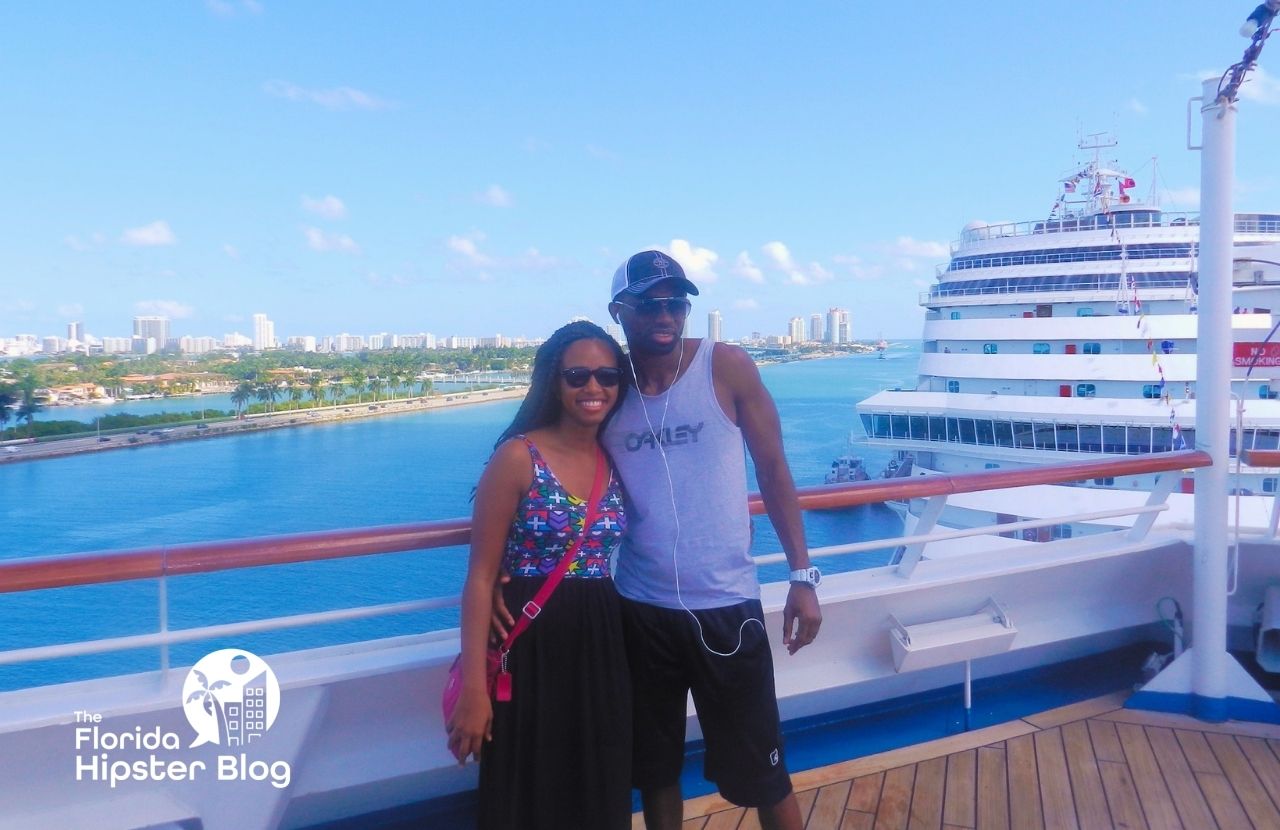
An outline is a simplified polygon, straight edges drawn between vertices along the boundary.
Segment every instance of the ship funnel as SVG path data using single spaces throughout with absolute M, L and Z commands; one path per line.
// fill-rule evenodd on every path
M 1266 590 L 1265 597 L 1261 610 L 1261 618 L 1257 641 L 1256 660 L 1263 669 L 1270 673 L 1280 672 L 1280 585 L 1271 585 Z

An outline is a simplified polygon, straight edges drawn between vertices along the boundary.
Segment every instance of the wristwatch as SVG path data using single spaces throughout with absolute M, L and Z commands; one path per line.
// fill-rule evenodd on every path
M 821 573 L 817 567 L 811 567 L 800 569 L 790 571 L 789 580 L 793 584 L 797 583 L 815 587 L 821 582 Z

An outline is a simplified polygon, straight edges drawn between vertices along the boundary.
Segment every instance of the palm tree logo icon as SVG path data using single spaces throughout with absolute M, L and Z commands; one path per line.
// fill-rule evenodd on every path
M 263 736 L 274 722 L 278 713 L 280 698 L 279 685 L 274 673 L 264 660 L 253 653 L 240 649 L 221 649 L 206 655 L 191 668 L 184 684 L 182 697 L 184 713 L 197 735 L 190 747 L 211 743 L 227 747 L 244 746 Z

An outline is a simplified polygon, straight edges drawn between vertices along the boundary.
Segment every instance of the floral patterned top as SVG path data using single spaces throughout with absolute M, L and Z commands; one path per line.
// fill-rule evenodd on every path
M 513 577 L 535 577 L 547 575 L 556 568 L 567 545 L 579 536 L 586 517 L 586 500 L 569 494 L 552 472 L 536 447 L 527 437 L 520 436 L 528 446 L 533 466 L 533 479 L 530 489 L 518 507 L 509 532 L 503 558 L 503 569 Z M 564 578 L 610 578 L 610 561 L 624 531 L 626 522 L 620 485 L 610 472 L 608 484 L 601 499 L 593 525 L 574 547 L 574 559 Z

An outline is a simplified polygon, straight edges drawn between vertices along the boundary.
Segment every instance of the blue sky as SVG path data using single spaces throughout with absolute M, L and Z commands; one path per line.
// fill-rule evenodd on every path
M 0 228 L 0 336 L 64 334 L 71 319 L 98 335 L 128 335 L 134 314 L 168 313 L 174 336 L 248 332 L 255 311 L 275 319 L 278 335 L 383 332 L 542 337 L 574 314 L 603 319 L 609 276 L 625 254 L 657 246 L 679 257 L 702 288 L 690 331 L 702 335 L 706 310 L 721 310 L 726 337 L 785 332 L 786 320 L 840 306 L 852 311 L 854 337 L 917 338 L 922 317 L 917 299 L 966 221 L 1042 219 L 1077 160 L 1080 134 L 1108 130 L 1122 142 L 1114 155 L 1147 195 L 1155 155 L 1164 209 L 1196 209 L 1200 158 L 1185 149 L 1187 99 L 1200 93 L 1198 79 L 1239 59 L 1246 42 L 1236 31 L 1254 2 L 899 3 L 352 3 L 269 0 L 154 0 L 150 2 L 7 4 L 0 39 Z M 1279 212 L 1280 44 L 1275 44 L 1247 89 L 1238 124 L 1236 210 Z

